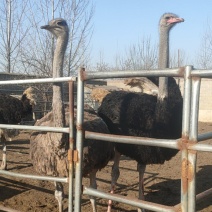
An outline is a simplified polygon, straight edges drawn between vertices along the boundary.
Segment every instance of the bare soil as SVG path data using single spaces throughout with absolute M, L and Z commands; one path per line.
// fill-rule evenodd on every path
M 54 212 L 58 211 L 57 206 L 57 202 L 54 197 L 54 186 L 52 182 L 34 180 L 11 177 L 4 175 L 0 175 L 0 205 L 25 212 L 31 211 L 36 212 Z M 180 201 L 180 186 L 181 164 L 181 156 L 179 152 L 174 158 L 162 165 L 148 165 L 145 174 L 145 197 L 147 201 L 172 206 L 178 204 Z M 12 142 L 8 142 L 8 170 L 15 172 L 31 174 L 35 174 L 29 158 L 29 134 L 26 132 L 22 132 L 19 136 L 15 137 Z M 136 162 L 123 157 L 122 158 L 120 168 L 120 176 L 117 187 L 116 193 L 126 196 L 133 197 L 137 197 L 138 193 L 138 175 L 136 169 Z M 208 152 L 198 152 L 197 169 L 197 194 L 212 187 L 212 154 Z M 97 178 L 98 188 L 107 192 L 110 190 L 110 176 L 112 161 L 100 172 L 98 172 Z M 212 197 L 209 197 L 197 205 L 197 211 L 206 212 L 212 212 Z M 137 208 L 119 203 L 114 203 L 113 208 L 113 212 L 136 212 Z M 85 212 L 91 211 L 90 201 L 87 196 L 83 195 L 82 204 L 82 211 Z M 212 131 L 212 123 L 199 123 L 199 131 L 200 133 Z M 97 199 L 97 203 L 98 211 L 106 211 L 107 207 L 107 201 L 102 199 Z M 67 211 L 68 194 L 67 191 L 67 183 L 65 186 L 65 199 L 64 201 L 65 211 Z M 203 141 L 202 143 L 212 144 L 212 138 L 211 140 Z M 88 186 L 88 180 L 83 178 L 83 184 Z

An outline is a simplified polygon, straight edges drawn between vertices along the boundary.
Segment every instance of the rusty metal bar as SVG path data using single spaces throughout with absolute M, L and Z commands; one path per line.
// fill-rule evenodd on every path
M 187 145 L 189 136 L 189 132 L 190 122 L 189 124 L 190 118 L 190 107 L 191 107 L 190 103 L 191 95 L 191 80 L 190 73 L 191 75 L 192 66 L 187 66 L 185 70 L 184 81 L 184 92 L 183 111 L 182 131 L 182 143 L 185 145 Z M 181 211 L 183 212 L 187 212 L 187 208 L 188 208 L 187 204 L 188 198 L 188 185 L 187 178 L 188 172 L 187 174 L 188 168 L 188 150 L 185 148 L 182 149 L 181 158 L 181 164 L 182 162 L 181 169 Z
M 84 138 L 83 132 L 83 128 L 82 128 L 84 117 L 84 85 L 83 76 L 84 68 L 81 68 L 78 74 L 77 94 L 77 112 L 76 131 L 77 129 L 76 138 L 76 149 L 78 153 L 78 159 L 80 159 L 76 162 L 75 169 L 76 170 L 75 177 L 75 194 L 74 207 L 74 211 L 77 212 L 81 211 L 81 197 L 82 177 L 82 163 L 83 157 L 82 153 L 83 149 L 83 136 Z
M 192 145 L 197 143 L 198 131 L 198 119 L 199 105 L 200 87 L 201 79 L 199 78 L 194 78 L 196 79 L 192 79 L 192 86 L 191 105 L 190 128 L 189 141 Z M 197 152 L 189 149 L 188 154 L 188 212 L 192 212 L 196 211 L 196 164 Z
M 73 210 L 73 188 L 74 188 L 73 184 L 74 166 L 73 158 L 74 144 L 74 83 L 75 82 L 71 81 L 69 83 L 69 149 L 71 156 L 70 155 L 71 159 L 69 161 L 69 190 L 68 207 L 68 212 L 72 212 Z

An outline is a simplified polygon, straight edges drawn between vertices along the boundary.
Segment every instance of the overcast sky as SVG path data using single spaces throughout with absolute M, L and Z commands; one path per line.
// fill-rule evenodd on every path
M 212 25 L 212 0 L 177 0 L 173 1 L 163 0 L 94 0 L 95 8 L 95 12 L 93 21 L 94 23 L 94 31 L 92 41 L 92 48 L 91 61 L 95 63 L 99 58 L 100 52 L 102 53 L 105 61 L 109 63 L 112 63 L 116 53 L 124 52 L 130 44 L 135 44 L 144 36 L 151 36 L 152 40 L 156 43 L 158 42 L 158 23 L 162 14 L 166 12 L 171 12 L 176 14 L 185 19 L 184 23 L 179 24 L 172 30 L 170 40 L 171 50 L 183 49 L 188 57 L 190 64 L 200 48 L 200 46 L 202 37 L 208 25 Z

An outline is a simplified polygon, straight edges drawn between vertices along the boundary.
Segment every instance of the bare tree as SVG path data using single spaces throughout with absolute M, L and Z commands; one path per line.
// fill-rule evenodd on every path
M 127 49 L 126 47 L 125 53 L 124 55 L 118 54 L 115 58 L 114 65 L 109 66 L 109 64 L 105 63 L 102 56 L 100 54 L 100 60 L 93 69 L 97 71 L 101 71 L 104 67 L 104 71 L 108 71 L 117 70 L 121 71 L 128 70 L 133 70 L 152 69 L 157 67 L 157 47 L 152 41 L 151 37 L 143 37 L 138 43 L 130 45 Z
M 1 70 L 4 70 L 9 73 L 13 72 L 17 67 L 18 65 L 18 57 L 20 53 L 20 47 L 22 44 L 23 39 L 25 38 L 30 28 L 29 28 L 27 23 L 24 18 L 24 17 L 26 10 L 28 1 L 27 0 L 23 0 L 20 5 L 18 0 L 2 0 L 0 3 L 0 20 L 1 18 L 0 25 L 0 62 Z
M 73 75 L 79 66 L 85 64 L 88 56 L 88 48 L 90 43 L 90 39 L 92 35 L 92 27 L 91 23 L 93 15 L 94 9 L 91 1 L 87 0 L 41 0 L 37 1 L 30 1 L 30 7 L 28 17 L 34 29 L 31 29 L 25 42 L 25 46 L 26 48 L 22 49 L 22 60 L 24 68 L 27 73 L 32 73 L 37 74 L 43 76 L 51 76 L 53 52 L 54 46 L 54 37 L 50 38 L 51 35 L 40 30 L 40 26 L 52 19 L 56 17 L 62 17 L 67 20 L 69 27 L 70 31 L 69 42 L 66 54 L 64 68 L 66 76 Z
M 197 59 L 197 63 L 198 68 L 208 69 L 212 68 L 212 35 L 211 37 L 212 30 L 210 24 L 208 24 L 206 29 L 202 37 L 202 41 L 201 44 L 199 52 L 198 50 Z

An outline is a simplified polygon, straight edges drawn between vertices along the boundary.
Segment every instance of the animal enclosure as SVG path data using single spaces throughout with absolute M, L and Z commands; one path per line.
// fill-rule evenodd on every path
M 196 201 L 195 199 L 196 194 L 195 189 L 195 171 L 196 151 L 207 151 L 212 152 L 212 146 L 203 144 L 196 142 L 212 137 L 212 133 L 208 133 L 203 135 L 197 135 L 198 109 L 201 77 L 212 77 L 211 71 L 205 71 L 193 70 L 189 65 L 188 67 L 179 69 L 163 70 L 158 71 L 151 70 L 147 72 L 143 71 L 129 72 L 95 73 L 87 73 L 82 70 L 79 72 L 78 81 L 78 90 L 77 88 L 78 96 L 77 102 L 78 108 L 78 114 L 82 114 L 77 117 L 77 125 L 82 127 L 83 121 L 84 85 L 84 81 L 93 79 L 97 79 L 115 77 L 129 77 L 152 75 L 168 75 L 184 77 L 185 82 L 184 97 L 184 110 L 182 136 L 183 137 L 176 140 L 170 140 L 168 143 L 163 140 L 153 139 L 148 141 L 144 138 L 130 138 L 126 136 L 111 136 L 99 134 L 91 132 L 85 132 L 85 137 L 94 139 L 115 141 L 116 142 L 128 142 L 130 140 L 136 144 L 161 146 L 169 148 L 179 149 L 181 151 L 182 159 L 180 166 L 182 166 L 182 173 L 181 204 L 172 207 L 159 204 L 150 204 L 147 202 L 129 199 L 125 197 L 121 198 L 117 195 L 114 195 L 84 187 L 84 192 L 82 193 L 125 203 L 155 211 L 176 211 L 180 208 L 184 211 L 195 211 L 195 201 L 199 202 L 205 193 L 199 194 L 198 193 Z M 81 186 L 82 182 L 81 175 L 81 160 L 76 160 L 76 158 L 72 158 L 71 163 L 76 162 L 75 179 L 75 204 L 74 211 L 81 211 Z M 70 133 L 69 129 L 48 128 L 40 127 L 42 128 L 18 126 L 18 129 L 55 131 L 59 132 Z M 83 130 L 79 127 L 77 131 L 77 144 L 75 153 L 79 154 L 81 151 L 83 139 Z M 34 179 L 58 181 L 67 183 L 68 179 L 59 178 L 57 179 L 49 177 L 19 175 L 23 178 L 28 177 Z M 69 211 L 72 211 L 73 203 L 73 196 L 71 194 L 73 190 L 73 179 L 69 182 L 70 186 L 69 201 Z M 0 174 L 9 174 L 14 176 L 18 176 L 8 171 L 0 171 Z M 15 128 L 15 126 L 10 126 L 0 125 L 1 128 Z M 61 80 L 68 81 L 74 79 L 70 78 L 63 79 L 62 77 Z M 211 195 L 212 189 L 210 189 L 206 192 Z M 73 91 L 74 90 L 70 89 L 70 96 Z M 12 83 L 18 83 L 17 82 L 10 82 Z M 72 175 L 69 180 L 74 176 Z M 2 82 L 3 85 L 6 82 Z M 71 125 L 70 128 L 74 126 Z

